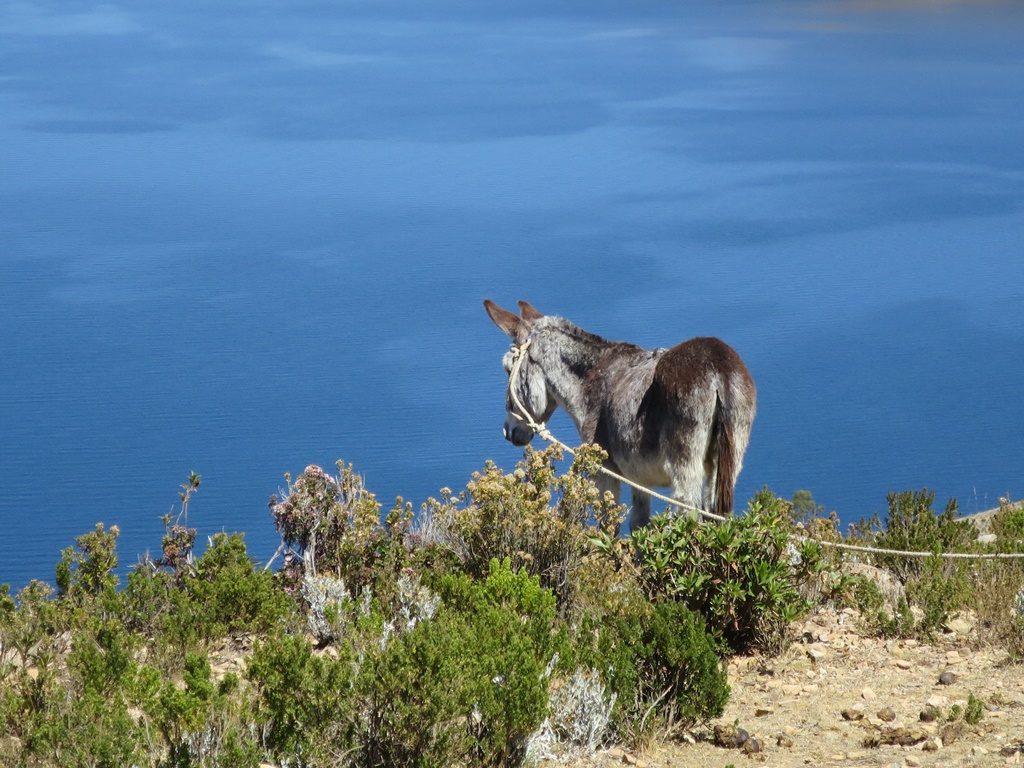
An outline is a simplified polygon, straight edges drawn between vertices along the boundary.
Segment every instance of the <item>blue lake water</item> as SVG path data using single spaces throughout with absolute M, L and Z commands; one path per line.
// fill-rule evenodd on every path
M 120 525 L 122 561 L 159 548 L 161 525 L 190 469 L 204 476 L 190 516 L 202 533 L 243 530 L 255 556 L 266 559 L 277 544 L 265 501 L 306 464 L 350 460 L 387 505 L 399 493 L 417 504 L 443 486 L 460 487 L 489 456 L 510 469 L 521 452 L 502 440 L 504 339 L 482 312 L 483 297 L 511 306 L 519 297 L 611 338 L 664 347 L 694 335 L 720 335 L 744 356 L 759 385 L 759 413 L 737 494 L 743 500 L 765 483 L 784 496 L 804 487 L 848 522 L 884 509 L 888 490 L 928 487 L 972 512 L 1024 493 L 1024 12 L 1019 3 L 881 1 L 661 3 L 402 0 L 95 3 L 28 0 L 0 5 L 0 583 L 51 577 L 60 550 L 97 521 Z M 554 431 L 575 437 L 564 415 Z

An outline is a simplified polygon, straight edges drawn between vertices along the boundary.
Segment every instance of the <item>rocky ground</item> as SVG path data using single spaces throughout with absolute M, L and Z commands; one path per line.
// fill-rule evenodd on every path
M 722 718 L 671 743 L 658 744 L 636 754 L 615 748 L 569 764 L 573 768 L 603 768 L 622 765 L 692 768 L 822 766 L 875 766 L 914 767 L 996 766 L 1024 764 L 1024 666 L 1008 664 L 1006 651 L 975 647 L 974 627 L 964 617 L 950 622 L 948 631 L 931 643 L 861 637 L 854 611 L 821 612 L 802 625 L 797 641 L 776 658 L 740 657 L 729 663 L 730 702 Z M 957 705 L 964 711 L 971 694 L 983 704 L 978 723 L 971 725 L 950 711 Z

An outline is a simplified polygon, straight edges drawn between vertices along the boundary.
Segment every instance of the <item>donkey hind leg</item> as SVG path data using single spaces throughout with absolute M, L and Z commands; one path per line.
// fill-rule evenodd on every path
M 708 454 L 706 446 L 711 438 L 711 419 L 708 419 L 705 427 L 699 423 L 692 425 L 681 435 L 682 439 L 678 444 L 676 459 L 672 466 L 672 497 L 687 505 L 681 512 L 688 517 L 697 518 L 697 509 L 708 509 L 705 505 L 705 485 L 707 478 L 706 458 Z M 672 512 L 679 511 L 673 508 Z
M 695 445 L 703 445 L 706 440 L 706 436 L 700 435 L 699 440 L 695 440 L 685 448 L 683 454 L 674 465 L 671 475 L 671 489 L 673 497 L 687 506 L 681 512 L 689 517 L 694 518 L 698 516 L 696 509 L 703 509 L 705 477 L 704 452 L 699 450 L 695 450 Z M 672 508 L 671 513 L 678 511 Z
M 632 508 L 630 516 L 630 527 L 631 533 L 647 525 L 650 520 L 651 498 L 648 493 L 633 488 L 632 497 Z
M 713 443 L 709 448 L 704 461 L 704 471 L 701 490 L 702 494 L 702 503 L 701 508 L 707 511 L 714 511 L 716 502 L 716 491 L 718 483 L 717 472 L 718 474 L 718 456 Z

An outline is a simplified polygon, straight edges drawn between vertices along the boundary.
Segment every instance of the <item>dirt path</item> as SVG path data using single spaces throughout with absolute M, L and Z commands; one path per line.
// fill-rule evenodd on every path
M 788 768 L 795 766 L 873 766 L 917 767 L 996 766 L 1024 764 L 1024 666 L 1007 664 L 1007 652 L 991 649 L 973 650 L 967 639 L 972 628 L 965 622 L 951 622 L 953 629 L 932 644 L 860 637 L 853 612 L 821 612 L 803 625 L 800 639 L 777 658 L 739 657 L 728 665 L 732 696 L 723 717 L 711 724 L 728 727 L 736 724 L 751 736 L 747 749 L 716 746 L 712 728 L 700 729 L 678 742 L 659 745 L 637 755 L 613 749 L 571 764 L 575 768 L 593 768 L 623 765 L 715 768 L 753 766 Z M 953 705 L 965 709 L 971 693 L 985 705 L 977 725 L 948 720 Z M 923 722 L 921 713 L 931 705 L 939 711 L 938 720 Z

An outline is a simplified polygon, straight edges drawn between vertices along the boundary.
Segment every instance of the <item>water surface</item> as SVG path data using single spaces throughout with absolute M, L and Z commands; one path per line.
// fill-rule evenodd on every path
M 701 333 L 722 336 L 742 353 L 760 386 L 759 414 L 737 496 L 743 500 L 765 483 L 785 496 L 802 487 L 848 522 L 884 508 L 886 491 L 927 486 L 972 512 L 1024 494 L 1024 326 L 1020 313 L 1024 291 L 1024 13 L 1014 3 L 832 2 L 678 4 L 591 2 L 187 2 L 29 2 L 0 3 L 0 421 L 0 583 L 50 577 L 60 549 L 99 520 L 121 526 L 123 561 L 159 546 L 161 525 L 190 469 L 204 476 L 191 513 L 201 532 L 244 530 L 255 555 L 267 558 L 276 544 L 265 503 L 285 473 L 343 458 L 353 463 L 386 504 L 399 494 L 418 503 L 442 486 L 460 487 L 488 456 L 510 468 L 520 453 L 501 439 L 504 341 L 481 310 L 484 296 L 512 306 L 519 297 L 609 337 L 662 347 Z M 555 432 L 574 437 L 564 416 Z

